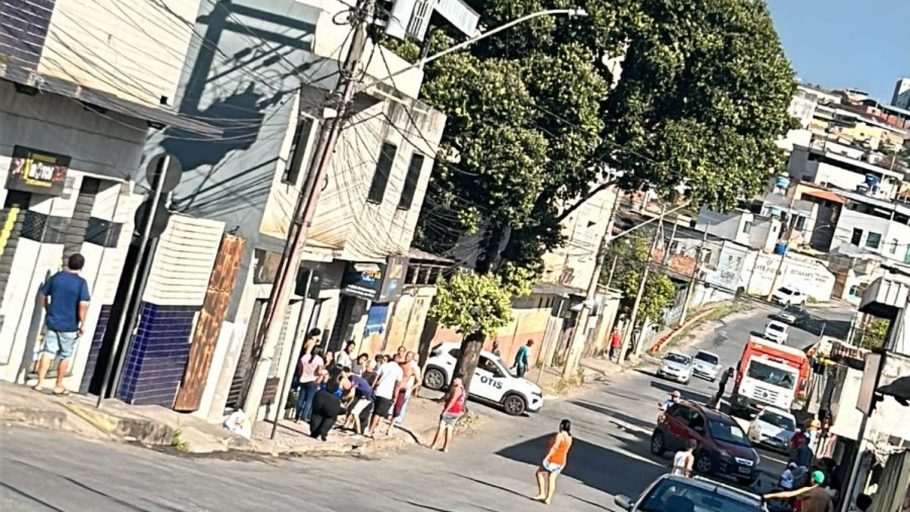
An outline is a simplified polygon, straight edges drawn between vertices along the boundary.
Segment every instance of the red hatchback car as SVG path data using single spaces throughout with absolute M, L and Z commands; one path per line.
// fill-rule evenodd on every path
M 694 471 L 703 474 L 712 474 L 736 478 L 740 483 L 752 484 L 758 479 L 760 458 L 743 430 L 732 417 L 698 403 L 687 401 L 680 401 L 668 409 L 660 418 L 651 439 L 651 452 L 657 455 L 662 455 L 666 452 L 684 449 L 688 440 L 693 439 L 698 443 L 695 453 Z

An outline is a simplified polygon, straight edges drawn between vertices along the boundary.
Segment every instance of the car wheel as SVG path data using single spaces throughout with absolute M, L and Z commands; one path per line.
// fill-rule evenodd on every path
M 446 378 L 444 372 L 437 368 L 428 368 L 425 373 L 424 378 L 424 386 L 429 389 L 438 391 L 444 388 L 446 383 Z
M 713 466 L 709 455 L 705 453 L 700 453 L 696 458 L 694 468 L 697 473 L 708 474 L 712 472 Z
M 660 430 L 656 430 L 652 435 L 651 439 L 650 446 L 651 453 L 659 456 L 663 456 L 666 451 L 664 435 Z
M 526 402 L 524 398 L 519 395 L 511 393 L 506 395 L 503 401 L 503 408 L 506 413 L 513 416 L 517 416 L 523 414 L 526 409 Z

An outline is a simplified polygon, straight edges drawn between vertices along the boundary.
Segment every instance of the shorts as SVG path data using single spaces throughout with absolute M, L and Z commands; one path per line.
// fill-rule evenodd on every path
M 548 461 L 544 461 L 541 466 L 543 470 L 553 474 L 558 474 L 564 469 L 564 465 L 555 464 Z
M 389 418 L 393 404 L 391 399 L 383 397 L 376 396 L 374 400 L 374 414 L 382 418 Z
M 63 332 L 48 329 L 45 334 L 44 340 L 43 353 L 63 359 L 72 357 L 78 337 L 78 332 Z
M 356 402 L 351 412 L 353 415 L 358 416 L 372 403 L 372 400 L 365 398 L 359 398 Z
M 440 428 L 455 427 L 458 420 L 461 416 L 460 414 L 455 414 L 447 413 L 442 415 L 440 422 Z

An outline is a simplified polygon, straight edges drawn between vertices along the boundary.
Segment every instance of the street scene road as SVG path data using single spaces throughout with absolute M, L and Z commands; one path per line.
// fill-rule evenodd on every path
M 206 510 L 313 510 L 492 511 L 545 509 L 529 499 L 536 491 L 532 474 L 545 453 L 546 442 L 562 417 L 572 420 L 575 440 L 551 509 L 587 511 L 618 510 L 612 503 L 617 494 L 635 495 L 666 470 L 670 459 L 651 456 L 648 444 L 660 403 L 675 388 L 692 400 L 704 401 L 716 391 L 715 385 L 696 378 L 686 387 L 653 377 L 649 365 L 640 370 L 598 379 L 570 398 L 551 400 L 540 413 L 516 419 L 476 403 L 484 418 L 477 435 L 455 439 L 451 453 L 444 454 L 419 447 L 373 459 L 340 458 L 311 458 L 249 461 L 182 457 L 129 446 L 93 443 L 53 433 L 9 428 L 2 430 L 3 448 L 0 509 L 13 510 L 201 511 Z M 717 353 L 725 365 L 735 364 L 749 331 L 761 330 L 774 308 L 758 306 L 720 322 L 720 327 L 679 350 L 692 351 L 700 347 Z M 765 473 L 757 487 L 766 489 L 783 468 L 778 457 L 762 451 L 762 468 Z M 809 344 L 815 338 L 811 333 L 797 329 L 792 335 L 795 345 Z M 836 310 L 819 313 L 838 319 Z

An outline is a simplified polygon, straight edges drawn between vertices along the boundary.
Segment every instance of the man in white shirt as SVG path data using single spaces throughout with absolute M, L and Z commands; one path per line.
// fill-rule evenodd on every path
M 369 435 L 372 435 L 382 419 L 391 417 L 395 394 L 402 382 L 404 375 L 400 362 L 403 360 L 397 355 L 394 360 L 384 363 L 379 369 L 375 380 L 372 384 L 374 395 L 374 409 L 369 432 Z

